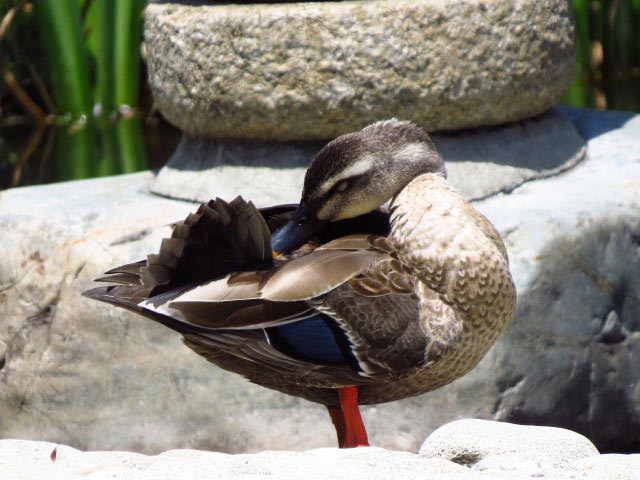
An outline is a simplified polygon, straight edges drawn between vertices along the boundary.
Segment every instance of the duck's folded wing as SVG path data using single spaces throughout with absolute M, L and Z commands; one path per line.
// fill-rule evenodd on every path
M 370 383 L 371 379 L 364 377 L 347 365 L 328 365 L 292 357 L 278 350 L 265 340 L 262 330 L 244 330 L 240 331 L 218 331 L 215 335 L 189 334 L 184 336 L 185 344 L 197 353 L 212 362 L 244 375 L 251 380 L 253 367 L 262 371 L 266 368 L 285 375 L 298 383 L 321 387 L 345 386 Z M 229 368 L 219 362 L 220 351 L 249 363 L 239 366 L 233 363 Z
M 357 279 L 386 257 L 387 253 L 372 246 L 377 236 L 359 235 L 334 239 L 317 250 L 309 249 L 303 253 L 274 261 L 270 250 L 270 231 L 288 219 L 294 206 L 278 207 L 259 212 L 253 205 L 239 198 L 229 203 L 217 200 L 202 206 L 182 222 L 174 224 L 172 237 L 164 240 L 158 254 L 151 255 L 144 261 L 121 266 L 110 271 L 99 280 L 117 284 L 88 291 L 85 295 L 141 314 L 182 334 L 187 344 L 199 353 L 214 359 L 217 351 L 276 370 L 296 369 L 298 375 L 315 375 L 314 382 L 329 384 L 331 375 L 322 373 L 331 370 L 334 383 L 354 384 L 356 378 L 364 382 L 342 327 L 331 318 L 330 314 L 317 309 L 318 298 Z
M 372 243 L 363 235 L 338 240 L 300 257 L 283 262 L 274 268 L 231 275 L 202 285 L 168 299 L 165 307 L 176 310 L 189 322 L 211 328 L 242 329 L 274 326 L 307 317 L 307 311 L 316 299 L 341 286 L 370 270 L 372 266 L 387 258 L 387 254 L 370 248 Z
M 252 354 L 266 360 L 267 353 L 275 350 L 288 358 L 319 365 L 349 366 L 353 375 L 364 382 L 368 379 L 393 376 L 401 372 L 408 372 L 426 362 L 425 353 L 428 340 L 420 329 L 418 318 L 418 305 L 410 276 L 404 271 L 403 266 L 379 241 L 380 237 L 369 235 L 356 235 L 335 240 L 305 255 L 286 262 L 270 271 L 236 274 L 189 291 L 177 297 L 168 304 L 191 322 L 213 328 L 226 328 L 238 334 L 240 330 L 263 328 L 269 343 L 258 341 Z M 229 316 L 219 315 L 226 302 L 230 305 Z
M 148 293 L 148 287 L 116 285 L 96 288 L 83 293 L 87 297 L 109 303 L 142 315 L 183 335 L 184 342 L 190 348 L 213 363 L 253 380 L 257 372 L 263 372 L 265 368 L 294 378 L 298 382 L 321 387 L 330 387 L 344 385 L 364 384 L 371 380 L 363 377 L 346 363 L 329 365 L 291 356 L 270 345 L 265 329 L 259 328 L 226 330 L 208 328 L 187 321 L 179 315 L 171 315 L 145 306 L 148 300 L 143 300 Z M 312 311 L 305 305 L 307 316 Z
M 288 220 L 296 205 L 272 207 L 261 211 L 239 197 L 229 203 L 216 199 L 202 205 L 183 221 L 173 224 L 172 237 L 163 239 L 159 253 L 148 256 L 147 260 L 121 266 L 111 270 L 97 280 L 120 285 L 85 292 L 86 296 L 145 314 L 152 319 L 159 314 L 192 324 L 215 329 L 233 329 L 262 328 L 309 317 L 312 309 L 305 301 L 337 287 L 360 273 L 377 254 L 371 251 L 349 249 L 320 251 L 274 264 L 270 245 L 271 231 Z

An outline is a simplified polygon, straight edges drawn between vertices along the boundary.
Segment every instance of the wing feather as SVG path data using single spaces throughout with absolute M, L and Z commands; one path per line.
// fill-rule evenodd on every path
M 335 288 L 350 288 L 348 282 L 357 277 L 369 278 L 367 286 L 380 282 L 367 273 L 371 267 L 389 256 L 374 245 L 377 235 L 354 233 L 365 231 L 371 219 L 361 219 L 351 231 L 348 221 L 342 222 L 301 248 L 295 255 L 274 261 L 271 252 L 271 233 L 288 221 L 296 205 L 286 205 L 258 211 L 252 203 L 238 197 L 229 203 L 216 199 L 202 205 L 182 221 L 174 224 L 171 237 L 163 240 L 159 252 L 148 256 L 147 260 L 124 265 L 113 269 L 100 279 L 117 285 L 90 290 L 85 295 L 141 314 L 182 334 L 188 346 L 215 363 L 218 352 L 276 371 L 319 386 L 355 385 L 370 381 L 348 365 L 331 365 L 292 358 L 270 344 L 263 330 L 318 315 L 317 300 Z M 388 225 L 388 216 L 377 214 L 379 218 L 375 232 L 384 232 Z M 336 318 L 337 328 L 345 329 L 345 324 Z
M 262 288 L 262 298 L 274 301 L 292 301 L 309 300 L 322 295 L 343 284 L 369 267 L 379 256 L 378 252 L 368 251 L 330 250 L 317 250 L 309 254 L 292 260 L 279 267 L 271 277 L 267 280 Z

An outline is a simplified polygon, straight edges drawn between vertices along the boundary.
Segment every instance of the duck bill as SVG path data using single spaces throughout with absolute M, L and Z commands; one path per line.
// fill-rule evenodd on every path
M 272 244 L 272 248 L 274 256 L 289 253 L 305 243 L 323 226 L 328 222 L 317 219 L 315 213 L 307 206 L 301 204 L 294 213 L 290 221 L 274 233 L 271 240 Z

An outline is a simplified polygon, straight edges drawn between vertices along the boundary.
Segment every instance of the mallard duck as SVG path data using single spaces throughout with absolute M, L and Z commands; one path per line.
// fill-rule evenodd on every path
M 158 254 L 149 255 L 146 260 L 114 268 L 99 279 L 115 285 L 85 291 L 85 296 L 137 312 L 182 334 L 186 345 L 219 367 L 241 375 L 257 384 L 325 405 L 334 424 L 340 448 L 368 445 L 368 438 L 357 405 L 388 402 L 434 390 L 462 376 L 479 362 L 513 315 L 516 293 L 504 244 L 496 228 L 447 182 L 444 163 L 428 135 L 412 123 L 392 119 L 378 122 L 329 142 L 313 159 L 306 174 L 300 203 L 260 209 L 239 197 L 229 203 L 218 198 L 202 205 L 184 220 L 173 225 L 172 236 L 163 240 Z

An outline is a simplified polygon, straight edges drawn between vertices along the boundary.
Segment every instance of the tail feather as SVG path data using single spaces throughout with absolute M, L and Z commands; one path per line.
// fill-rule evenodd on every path
M 141 279 L 139 275 L 131 273 L 111 273 L 113 274 L 103 276 L 97 278 L 93 280 L 96 282 L 102 282 L 119 284 L 124 285 L 142 285 Z
M 204 335 L 211 334 L 212 330 L 187 323 L 163 314 L 139 306 L 139 303 L 148 298 L 149 291 L 148 287 L 119 286 L 100 287 L 91 289 L 82 293 L 83 296 L 92 299 L 107 303 L 133 312 L 141 315 L 167 327 L 183 335 Z
M 163 239 L 158 253 L 149 255 L 145 260 L 124 265 L 111 269 L 95 281 L 112 283 L 116 285 L 91 289 L 82 294 L 86 297 L 108 303 L 137 313 L 164 325 L 182 334 L 194 334 L 211 333 L 210 329 L 185 322 L 180 316 L 173 318 L 165 312 L 146 307 L 143 302 L 180 294 L 201 282 L 222 278 L 232 271 L 253 270 L 256 266 L 265 265 L 272 262 L 270 243 L 270 231 L 260 211 L 251 203 L 237 197 L 230 203 L 217 199 L 201 205 L 195 213 L 191 213 L 181 222 L 174 223 L 171 237 Z
M 104 273 L 107 275 L 109 274 L 122 273 L 140 274 L 141 269 L 146 265 L 146 261 L 142 260 L 140 261 L 123 265 L 112 269 Z
M 232 271 L 254 267 L 272 262 L 270 231 L 261 213 L 251 202 L 246 202 L 239 195 L 230 203 L 217 199 L 201 205 L 195 213 L 191 213 L 181 222 L 174 223 L 171 237 L 163 239 L 158 253 L 149 255 L 146 260 L 121 266 L 108 271 L 99 281 L 151 287 L 150 294 L 156 294 L 188 281 L 193 282 L 219 278 Z

